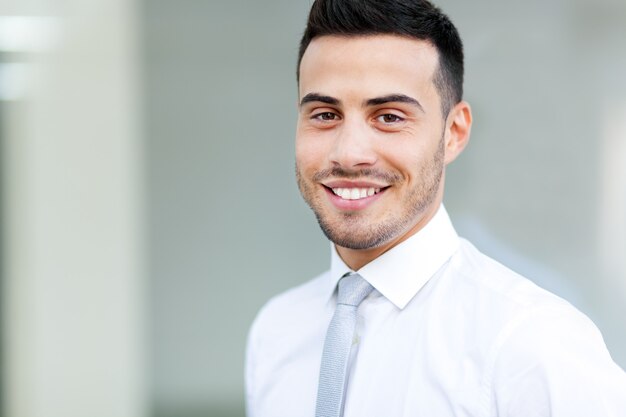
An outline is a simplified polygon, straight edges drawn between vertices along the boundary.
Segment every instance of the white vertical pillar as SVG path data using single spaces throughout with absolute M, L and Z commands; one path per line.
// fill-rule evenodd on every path
M 138 27 L 134 0 L 71 0 L 45 3 L 58 6 L 59 41 L 52 49 L 29 56 L 30 75 L 27 93 L 21 100 L 6 104 L 3 165 L 5 215 L 4 300 L 5 392 L 3 417 L 141 417 L 146 415 L 144 281 L 143 178 L 138 69 Z
M 607 282 L 603 283 L 607 291 L 620 291 L 620 299 L 626 299 L 626 245 L 626 102 L 607 104 L 605 113 L 603 149 L 601 165 L 603 170 L 601 179 L 602 189 L 599 216 L 599 240 L 598 244 L 599 260 L 604 269 L 604 274 L 607 278 Z

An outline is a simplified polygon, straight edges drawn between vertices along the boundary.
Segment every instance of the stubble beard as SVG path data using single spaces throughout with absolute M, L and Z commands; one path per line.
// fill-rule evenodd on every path
M 347 212 L 339 214 L 340 218 L 333 219 L 324 212 L 323 204 L 319 195 L 315 189 L 316 183 L 306 183 L 299 168 L 296 163 L 296 176 L 301 195 L 314 213 L 321 228 L 326 237 L 338 246 L 351 249 L 360 250 L 376 248 L 401 236 L 417 223 L 426 209 L 431 205 L 437 196 L 443 173 L 444 159 L 444 138 L 442 137 L 432 159 L 423 165 L 419 174 L 421 181 L 414 186 L 400 204 L 400 208 L 396 211 L 387 213 L 385 219 L 372 224 L 367 215 L 359 212 Z M 368 170 L 364 170 L 359 173 L 346 173 L 342 178 L 358 179 L 366 179 Z M 396 183 L 403 180 L 398 174 L 380 173 L 377 177 L 384 176 L 389 179 L 396 178 Z M 333 170 L 335 174 L 342 170 Z

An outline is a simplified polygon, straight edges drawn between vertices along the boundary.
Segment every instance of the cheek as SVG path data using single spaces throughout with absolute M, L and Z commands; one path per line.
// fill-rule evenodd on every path
M 432 161 L 436 152 L 436 146 L 421 146 L 420 141 L 410 140 L 405 143 L 397 143 L 392 146 L 387 146 L 385 150 L 381 150 L 381 156 L 393 169 L 400 173 L 406 182 L 410 184 L 423 181 L 424 168 L 432 166 Z
M 296 161 L 299 167 L 302 171 L 315 170 L 321 169 L 327 159 L 327 151 L 325 141 L 321 140 L 315 140 L 312 138 L 297 136 L 295 144 L 295 149 Z
M 412 139 L 409 140 L 397 141 L 392 144 L 386 144 L 386 146 L 378 148 L 379 156 L 392 167 L 406 175 L 416 170 L 416 169 L 427 150 L 420 146 L 416 140 Z
M 397 162 L 396 166 L 400 169 L 401 173 L 408 183 L 412 184 L 420 180 L 420 167 L 423 163 L 419 156 L 412 154 L 404 154 L 401 161 Z

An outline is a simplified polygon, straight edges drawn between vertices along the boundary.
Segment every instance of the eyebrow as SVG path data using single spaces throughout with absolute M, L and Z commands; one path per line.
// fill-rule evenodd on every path
M 392 94 L 384 96 L 369 99 L 364 102 L 366 106 L 376 106 L 389 103 L 396 102 L 411 104 L 416 107 L 421 111 L 425 113 L 424 109 L 418 100 L 403 94 Z M 300 107 L 311 102 L 320 102 L 332 105 L 338 105 L 342 102 L 336 98 L 316 93 L 309 93 L 304 96 L 300 102 Z
M 375 106 L 388 103 L 395 102 L 405 103 L 413 105 L 423 112 L 425 113 L 424 109 L 418 100 L 406 95 L 402 94 L 393 94 L 385 96 L 378 97 L 366 100 L 365 103 L 368 106 Z
M 339 105 L 340 101 L 334 97 L 322 95 L 317 93 L 309 93 L 304 96 L 300 102 L 300 107 L 310 102 L 320 102 L 332 105 Z

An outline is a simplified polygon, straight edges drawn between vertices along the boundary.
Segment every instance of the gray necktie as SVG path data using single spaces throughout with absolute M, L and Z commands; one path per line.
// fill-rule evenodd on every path
M 342 278 L 339 282 L 338 287 L 337 307 L 328 328 L 324 345 L 321 364 L 315 417 L 339 417 L 343 415 L 343 408 L 348 368 L 348 361 L 355 331 L 357 318 L 357 309 L 359 305 L 374 288 L 358 274 L 354 274 Z

